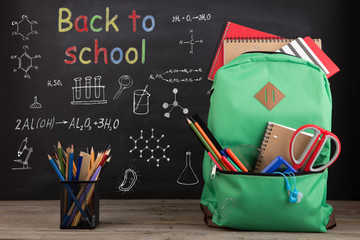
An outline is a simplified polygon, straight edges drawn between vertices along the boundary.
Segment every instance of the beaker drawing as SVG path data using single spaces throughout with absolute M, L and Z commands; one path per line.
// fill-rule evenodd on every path
M 90 99 L 91 95 L 91 81 L 92 77 L 91 76 L 87 76 L 86 78 L 85 76 L 85 95 L 86 99 Z
M 75 79 L 74 77 L 75 85 L 74 91 L 75 93 L 75 98 L 76 100 L 80 100 L 81 96 L 81 82 L 82 78 L 80 77 L 76 77 Z
M 147 90 L 146 91 L 147 86 L 146 85 L 145 89 L 139 89 L 134 91 L 133 96 L 133 113 L 137 115 L 146 115 L 149 111 L 149 97 L 151 96 Z
M 194 185 L 198 183 L 199 183 L 199 181 L 195 173 L 192 168 L 191 163 L 191 152 L 186 152 L 186 162 L 185 167 L 177 180 L 177 183 L 183 185 Z
M 101 76 L 96 76 L 94 77 L 95 81 L 95 98 L 98 99 L 100 98 L 101 88 L 100 86 Z

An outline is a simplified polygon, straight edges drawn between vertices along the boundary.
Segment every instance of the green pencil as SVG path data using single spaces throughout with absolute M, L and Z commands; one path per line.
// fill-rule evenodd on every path
M 58 156 L 60 164 L 60 170 L 63 176 L 65 177 L 65 167 L 63 159 L 63 152 L 62 147 L 60 143 L 60 141 L 58 141 Z
M 201 134 L 197 129 L 193 123 L 187 117 L 187 121 L 189 125 L 198 138 L 204 146 L 208 152 L 210 152 L 217 162 L 221 167 L 221 168 L 226 169 L 218 158 L 215 153 L 206 141 Z

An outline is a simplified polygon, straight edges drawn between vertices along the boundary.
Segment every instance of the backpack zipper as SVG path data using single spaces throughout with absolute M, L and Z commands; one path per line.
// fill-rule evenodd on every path
M 248 172 L 242 172 L 226 171 L 218 169 L 216 165 L 214 165 L 211 172 L 210 177 L 212 179 L 214 179 L 216 177 L 216 173 L 220 173 L 228 175 L 240 175 L 259 176 L 269 176 L 278 177 L 282 175 L 277 175 L 270 173 L 266 173 Z M 294 173 L 295 176 L 309 175 L 310 174 L 322 173 L 325 171 L 315 172 L 303 172 L 305 171 L 301 172 Z

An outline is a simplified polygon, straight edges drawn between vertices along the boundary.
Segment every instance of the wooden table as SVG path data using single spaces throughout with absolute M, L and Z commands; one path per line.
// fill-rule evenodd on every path
M 337 227 L 327 233 L 290 233 L 268 232 L 252 232 L 210 228 L 203 223 L 203 216 L 199 206 L 199 200 L 100 200 L 100 224 L 95 230 L 60 230 L 59 201 L 53 200 L 50 201 L 0 201 L 0 239 L 74 239 L 78 240 L 83 239 L 89 240 L 94 239 L 104 240 L 109 239 L 113 240 L 118 239 L 217 239 L 223 240 L 228 239 L 351 239 L 360 239 L 360 201 L 329 201 L 334 207 L 337 220 Z

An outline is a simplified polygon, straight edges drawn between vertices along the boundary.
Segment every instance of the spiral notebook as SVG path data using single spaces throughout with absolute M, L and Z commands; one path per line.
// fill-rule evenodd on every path
M 224 40 L 230 38 L 252 39 L 256 38 L 267 39 L 281 39 L 281 37 L 271 34 L 250 28 L 237 24 L 231 22 L 227 22 L 224 26 L 219 39 L 214 56 L 211 63 L 208 75 L 208 80 L 214 80 L 215 75 L 218 69 L 224 65 Z
M 292 166 L 294 166 L 290 157 L 290 142 L 292 136 L 296 130 L 292 128 L 272 122 L 268 122 L 264 135 L 262 142 L 261 149 L 255 168 L 254 172 L 260 172 L 272 161 L 278 156 L 282 157 Z M 299 158 L 302 153 L 313 135 L 313 134 L 302 132 L 297 138 L 294 147 L 294 154 L 295 158 Z
M 269 51 L 274 52 L 277 50 L 282 48 L 292 42 L 295 39 L 224 39 L 224 65 L 228 63 L 237 57 L 246 52 L 255 51 Z M 313 39 L 316 44 L 320 49 L 322 48 L 321 39 Z

